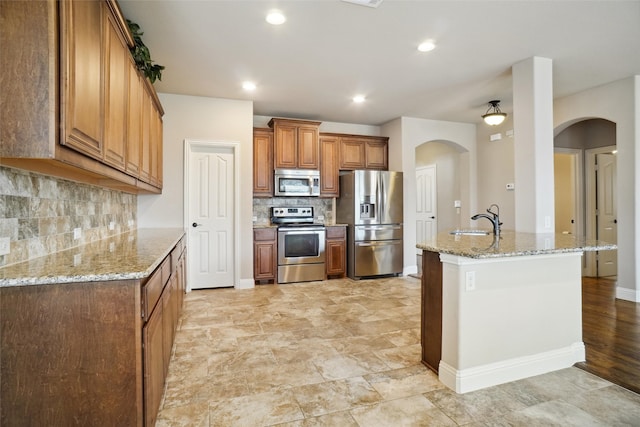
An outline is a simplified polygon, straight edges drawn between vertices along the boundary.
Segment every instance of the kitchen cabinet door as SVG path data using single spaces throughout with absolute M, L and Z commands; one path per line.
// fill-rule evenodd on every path
M 319 167 L 319 137 L 318 126 L 314 126 L 300 125 L 297 130 L 297 151 L 298 149 L 297 158 L 298 158 L 297 167 L 301 169 L 310 169 L 317 170 Z
M 365 169 L 373 169 L 388 170 L 388 138 L 381 138 L 377 139 L 367 140 L 365 144 Z
M 106 82 L 107 80 L 105 119 L 104 144 L 104 162 L 121 171 L 126 171 L 125 159 L 127 148 L 127 137 L 126 133 L 129 81 L 129 59 L 130 53 L 112 14 L 107 14 L 106 36 L 107 64 Z
M 165 376 L 164 357 L 163 316 L 163 304 L 158 304 L 143 329 L 144 365 L 144 375 L 145 425 L 151 427 L 155 425 L 156 420 L 162 397 Z
M 341 170 L 350 170 L 365 169 L 365 144 L 362 139 L 355 137 L 342 137 L 340 145 L 340 159 L 339 157 L 340 164 L 339 166 Z
M 273 157 L 273 131 L 269 129 L 254 129 L 253 140 L 253 189 L 254 197 L 273 197 L 274 176 Z
M 340 138 L 336 136 L 324 135 L 320 137 L 320 197 L 339 197 L 339 150 Z
M 263 280 L 275 282 L 277 273 L 277 228 L 265 228 L 263 229 L 254 229 L 254 280 L 259 281 Z
M 294 169 L 298 167 L 297 146 L 297 127 L 293 125 L 283 124 L 278 123 L 274 128 L 274 136 L 275 144 L 274 148 L 275 156 L 275 169 Z
M 62 94 L 64 134 L 60 143 L 102 161 L 103 155 L 104 84 L 103 79 L 103 15 L 105 7 L 102 2 L 94 1 L 60 1 L 63 57 L 67 59 L 62 65 Z
M 143 90 L 143 85 L 142 78 L 138 73 L 132 58 L 128 61 L 129 75 L 128 111 L 127 124 L 127 143 L 126 172 L 131 175 L 137 178 L 140 176 L 141 167 L 142 135 Z
M 326 227 L 326 273 L 328 277 L 332 276 L 337 277 L 344 277 L 346 272 L 346 227 L 342 226 L 334 226 L 330 227 Z

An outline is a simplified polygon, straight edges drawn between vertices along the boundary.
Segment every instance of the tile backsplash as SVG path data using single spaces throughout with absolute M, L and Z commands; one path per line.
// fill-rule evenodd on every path
M 314 209 L 314 216 L 316 221 L 331 224 L 335 222 L 334 209 L 334 199 L 310 197 L 303 198 L 291 197 L 280 197 L 276 198 L 253 198 L 253 215 L 256 219 L 253 225 L 261 225 L 270 224 L 270 207 L 297 206 L 312 206 Z M 319 220 L 318 216 L 324 216 L 324 220 Z
M 136 228 L 137 196 L 135 195 L 74 182 L 11 168 L 0 166 L 0 237 L 10 238 L 10 254 L 0 255 L 0 267 L 53 253 L 113 235 L 122 233 Z M 81 237 L 74 240 L 74 231 L 77 227 L 81 229 Z

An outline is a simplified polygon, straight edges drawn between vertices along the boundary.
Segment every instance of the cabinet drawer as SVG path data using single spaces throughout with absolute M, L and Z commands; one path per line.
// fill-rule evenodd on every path
M 174 249 L 171 252 L 170 258 L 171 260 L 171 272 L 174 273 L 178 265 L 179 260 L 181 256 L 184 251 L 185 247 L 184 236 L 176 245 Z
M 326 227 L 326 239 L 345 239 L 346 237 L 346 227 L 340 226 L 336 226 L 334 227 Z
M 162 273 L 161 269 L 157 269 L 144 286 L 142 290 L 143 306 L 143 317 L 146 323 L 149 319 L 152 311 L 159 299 L 163 288 L 162 277 Z
M 162 263 L 160 267 L 161 272 L 162 276 L 162 285 L 164 288 L 164 286 L 168 281 L 170 277 L 172 272 L 171 265 L 171 261 L 170 257 L 166 257 L 164 261 Z
M 257 241 L 271 241 L 276 240 L 277 233 L 277 229 L 275 228 L 264 228 L 262 229 L 254 229 L 254 240 Z
M 161 295 L 164 287 L 171 274 L 171 266 L 170 259 L 168 256 L 155 271 L 144 286 L 142 290 L 143 306 L 143 317 L 146 323 L 149 318 Z

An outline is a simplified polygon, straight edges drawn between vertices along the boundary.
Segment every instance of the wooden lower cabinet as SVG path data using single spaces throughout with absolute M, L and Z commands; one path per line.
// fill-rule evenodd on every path
M 277 228 L 259 228 L 254 230 L 254 278 L 255 282 L 264 281 L 275 283 L 277 274 Z
M 422 363 L 436 373 L 438 373 L 441 358 L 442 338 L 442 265 L 438 252 L 422 251 L 422 272 L 421 303 L 421 331 Z
M 1 426 L 72 426 L 154 426 L 162 397 L 169 358 L 182 305 L 182 293 L 185 288 L 185 247 L 183 238 L 152 275 L 143 279 L 0 287 L 0 378 Z M 145 322 L 143 295 L 148 294 L 150 302 L 156 298 L 146 288 L 156 277 L 166 277 L 164 288 Z M 169 259 L 171 276 L 163 275 L 161 270 Z
M 327 226 L 326 231 L 326 273 L 329 278 L 334 277 L 344 277 L 346 272 L 346 226 Z
M 143 329 L 144 378 L 144 388 L 145 426 L 154 426 L 161 401 L 165 376 L 164 367 L 164 345 L 163 322 L 164 308 L 162 302 L 156 308 Z

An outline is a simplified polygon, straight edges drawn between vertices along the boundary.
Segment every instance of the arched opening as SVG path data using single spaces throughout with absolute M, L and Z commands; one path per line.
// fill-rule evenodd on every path
M 616 123 L 607 120 L 596 118 L 588 118 L 560 126 L 560 130 L 554 138 L 554 157 L 556 233 L 571 233 L 591 239 L 598 239 L 613 243 L 617 243 L 616 144 Z M 617 251 L 604 251 L 599 253 L 587 252 L 583 258 L 583 276 L 609 277 L 617 275 Z
M 423 143 L 415 148 L 416 200 L 416 241 L 422 241 L 430 239 L 432 235 L 442 231 L 460 228 L 469 221 L 462 221 L 462 211 L 468 212 L 468 191 L 463 183 L 468 182 L 468 150 L 452 141 L 442 140 L 434 140 Z M 416 249 L 418 275 L 421 275 L 421 251 Z

